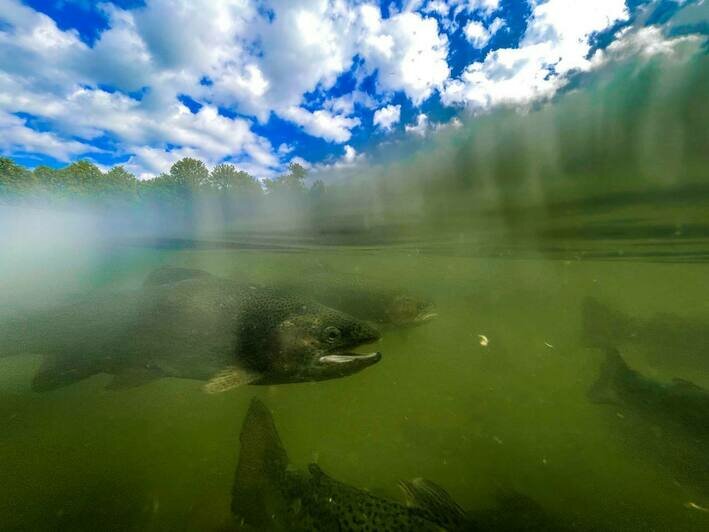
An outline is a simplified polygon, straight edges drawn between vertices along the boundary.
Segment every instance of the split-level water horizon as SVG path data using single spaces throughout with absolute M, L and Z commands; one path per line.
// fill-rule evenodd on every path
M 0 530 L 456 530 L 703 531 L 709 529 L 709 174 L 709 68 L 705 38 L 679 36 L 671 51 L 654 55 L 619 53 L 608 65 L 581 76 L 545 103 L 471 114 L 424 136 L 374 146 L 358 165 L 309 168 L 296 162 L 282 176 L 262 185 L 231 168 L 209 169 L 194 157 L 183 159 L 156 181 L 138 182 L 83 161 L 63 169 L 34 170 L 6 157 L 0 168 L 0 348 Z

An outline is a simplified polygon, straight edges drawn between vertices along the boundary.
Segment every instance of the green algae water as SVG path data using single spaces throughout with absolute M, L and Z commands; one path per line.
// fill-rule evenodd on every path
M 238 430 L 250 398 L 257 395 L 271 408 L 292 461 L 301 466 L 314 461 L 334 478 L 391 498 L 398 498 L 397 480 L 422 476 L 443 485 L 462 507 L 473 510 L 491 506 L 501 491 L 514 490 L 529 496 L 570 527 L 583 530 L 705 530 L 708 525 L 706 479 L 685 479 L 662 450 L 674 453 L 688 445 L 681 433 L 667 433 L 618 406 L 592 404 L 585 394 L 597 376 L 603 353 L 583 345 L 581 303 L 588 295 L 631 315 L 645 318 L 664 313 L 707 323 L 707 262 L 686 259 L 682 244 L 709 251 L 707 236 L 678 242 L 678 261 L 661 252 L 673 241 L 658 239 L 656 257 L 645 247 L 642 259 L 618 253 L 633 246 L 625 240 L 605 239 L 606 260 L 584 259 L 579 248 L 547 258 L 529 256 L 531 252 L 482 254 L 469 244 L 408 243 L 396 246 L 325 246 L 288 244 L 288 250 L 161 250 L 123 245 L 110 249 L 111 272 L 87 272 L 87 289 L 137 286 L 154 267 L 164 264 L 201 268 L 227 277 L 254 276 L 259 283 L 323 271 L 363 275 L 398 287 L 414 287 L 435 301 L 438 318 L 421 326 L 386 331 L 376 347 L 384 354 L 380 364 L 348 378 L 316 383 L 241 388 L 218 395 L 205 395 L 198 381 L 167 379 L 129 390 L 106 391 L 107 377 L 100 375 L 50 393 L 32 393 L 29 384 L 40 360 L 37 356 L 3 358 L 0 406 L 2 470 L 0 517 L 4 529 L 29 530 L 222 530 L 229 521 L 230 492 L 238 450 Z M 657 379 L 683 378 L 708 388 L 707 344 L 688 346 L 705 356 L 669 349 L 663 360 L 649 359 L 642 337 L 623 354 L 635 368 Z M 591 245 L 597 254 L 604 246 L 594 240 Z
M 322 275 L 361 279 L 361 286 L 385 287 L 432 302 L 438 316 L 414 327 L 384 324 L 373 348 L 382 353 L 382 361 L 351 376 L 319 382 L 241 387 L 209 395 L 198 380 L 163 378 L 121 391 L 106 389 L 111 377 L 102 373 L 43 393 L 32 389 L 33 377 L 42 364 L 41 353 L 0 356 L 0 530 L 237 530 L 243 527 L 230 508 L 242 421 L 252 398 L 259 397 L 272 413 L 293 467 L 301 469 L 314 462 L 331 477 L 380 497 L 403 501 L 397 482 L 421 476 L 436 483 L 470 514 L 493 510 L 522 513 L 499 503 L 512 493 L 528 498 L 564 530 L 699 531 L 709 530 L 709 444 L 678 423 L 687 419 L 709 420 L 706 410 L 686 411 L 683 402 L 660 403 L 622 392 L 623 381 L 615 381 L 616 401 L 597 402 L 588 395 L 600 377 L 608 348 L 616 348 L 647 393 L 694 396 L 709 389 L 709 182 L 707 178 L 707 54 L 695 51 L 684 57 L 620 66 L 616 72 L 528 114 L 502 113 L 480 118 L 460 132 L 444 133 L 436 144 L 401 148 L 380 165 L 331 189 L 313 211 L 292 212 L 285 203 L 278 212 L 218 231 L 209 222 L 209 204 L 199 230 L 137 230 L 105 231 L 106 221 L 93 213 L 9 206 L 0 212 L 4 230 L 0 276 L 0 321 L 101 293 L 140 289 L 146 276 L 162 265 L 189 268 L 261 286 L 281 286 Z M 531 519 L 523 530 L 541 530 Z

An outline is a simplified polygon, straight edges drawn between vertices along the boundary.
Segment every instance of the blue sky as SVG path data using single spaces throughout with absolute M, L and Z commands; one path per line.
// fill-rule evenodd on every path
M 294 160 L 318 170 L 352 166 L 364 161 L 377 143 L 411 137 L 426 138 L 442 128 L 459 127 L 461 115 L 472 116 L 500 106 L 529 107 L 564 90 L 570 77 L 599 68 L 612 54 L 639 53 L 675 39 L 663 26 L 679 11 L 703 3 L 677 0 L 403 0 L 379 3 L 337 0 L 120 0 L 109 2 L 78 0 L 0 0 L 0 151 L 31 167 L 42 163 L 57 166 L 86 157 L 105 167 L 121 164 L 141 178 L 155 176 L 183 156 L 199 157 L 211 165 L 227 160 L 259 177 L 274 176 Z

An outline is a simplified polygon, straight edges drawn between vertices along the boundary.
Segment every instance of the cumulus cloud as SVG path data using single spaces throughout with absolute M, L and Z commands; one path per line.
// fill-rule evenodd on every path
M 441 88 L 451 72 L 447 63 L 448 39 L 445 33 L 439 32 L 438 24 L 435 18 L 423 16 L 414 12 L 403 12 L 383 20 L 378 7 L 368 4 L 361 7 L 363 34 L 360 54 L 364 57 L 367 68 L 378 71 L 378 86 L 384 91 L 402 91 L 417 105 L 423 102 L 436 90 Z
M 395 124 L 397 124 L 400 120 L 401 105 L 388 105 L 375 111 L 373 117 L 373 124 L 386 131 L 391 130 Z
M 425 136 L 427 133 L 430 126 L 429 120 L 427 115 L 423 113 L 419 113 L 416 119 L 416 123 L 412 125 L 408 124 L 404 127 L 406 132 L 421 136 Z
M 100 151 L 89 145 L 80 142 L 62 139 L 53 133 L 36 131 L 27 126 L 24 119 L 0 111 L 0 130 L 2 134 L 0 138 L 0 151 L 10 153 L 21 152 L 45 154 L 62 161 L 68 161 L 76 155 Z
M 15 0 L 0 0 L 0 110 L 2 133 L 1 149 L 9 154 L 18 151 L 42 153 L 64 161 L 91 151 L 91 142 L 107 138 L 115 147 L 115 156 L 130 159 L 130 168 L 143 177 L 164 171 L 175 159 L 187 154 L 215 163 L 231 160 L 263 177 L 282 170 L 286 161 L 296 156 L 291 145 L 274 146 L 253 130 L 275 115 L 300 127 L 306 134 L 344 145 L 361 124 L 357 114 L 364 108 L 375 111 L 371 125 L 387 132 L 401 121 L 401 106 L 388 104 L 397 92 L 418 107 L 438 91 L 444 104 L 484 109 L 499 104 L 524 104 L 553 95 L 566 81 L 571 72 L 589 70 L 613 54 L 642 54 L 668 46 L 653 30 L 621 33 L 619 42 L 590 57 L 592 35 L 630 17 L 624 0 L 529 0 L 532 12 L 518 47 L 491 51 L 480 61 L 470 64 L 454 79 L 450 79 L 448 32 L 457 31 L 459 23 L 471 45 L 484 49 L 504 24 L 500 0 L 413 0 L 389 6 L 384 16 L 379 5 L 367 0 L 271 0 L 266 4 L 252 0 L 149 0 L 130 10 L 108 2 L 92 6 L 105 14 L 107 26 L 89 47 L 74 30 L 61 30 L 51 18 Z M 434 127 L 422 112 L 404 130 L 421 135 Z M 36 131 L 17 114 L 31 114 L 50 126 L 51 132 Z M 183 94 L 199 103 L 196 113 L 181 103 Z M 341 163 L 361 157 L 348 144 Z M 372 75 L 375 88 L 364 93 L 362 81 Z M 342 92 L 341 79 L 354 79 L 355 88 Z
M 553 95 L 566 81 L 567 76 L 571 71 L 588 70 L 592 66 L 588 55 L 591 48 L 590 39 L 592 35 L 608 28 L 619 21 L 627 20 L 629 16 L 624 0 L 598 0 L 591 2 L 577 2 L 570 0 L 550 0 L 546 2 L 532 0 L 533 11 L 523 38 L 518 48 L 497 49 L 489 53 L 483 61 L 469 64 L 459 78 L 448 82 L 442 96 L 443 102 L 464 104 L 477 108 L 487 108 L 494 105 L 507 103 L 524 104 Z
M 349 140 L 351 136 L 351 129 L 360 124 L 359 118 L 352 118 L 341 115 L 337 115 L 322 109 L 311 112 L 301 107 L 297 107 L 293 106 L 283 111 L 283 116 L 301 126 L 305 131 L 314 136 L 323 138 L 332 142 L 345 142 Z
M 648 58 L 657 55 L 661 55 L 677 57 L 679 52 L 684 45 L 693 45 L 698 46 L 703 39 L 695 35 L 688 35 L 673 37 L 666 37 L 661 29 L 655 25 L 641 28 L 626 28 L 617 36 L 617 40 L 612 43 L 604 50 L 597 50 L 591 59 L 591 63 L 595 67 L 600 66 L 611 60 L 621 60 L 631 56 Z

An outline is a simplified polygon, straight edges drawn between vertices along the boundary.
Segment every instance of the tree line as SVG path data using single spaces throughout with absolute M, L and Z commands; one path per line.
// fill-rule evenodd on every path
M 316 207 L 326 188 L 321 180 L 310 185 L 306 184 L 307 172 L 304 167 L 296 163 L 291 163 L 287 172 L 275 178 L 262 181 L 229 163 L 218 164 L 210 171 L 203 161 L 192 158 L 184 158 L 174 163 L 169 171 L 149 180 L 140 180 L 119 165 L 105 172 L 89 161 L 81 160 L 59 169 L 42 165 L 30 170 L 7 157 L 0 157 L 0 203 L 38 206 L 49 208 L 79 208 L 103 211 L 135 211 L 145 215 L 189 222 L 206 211 L 223 222 L 275 209 Z

